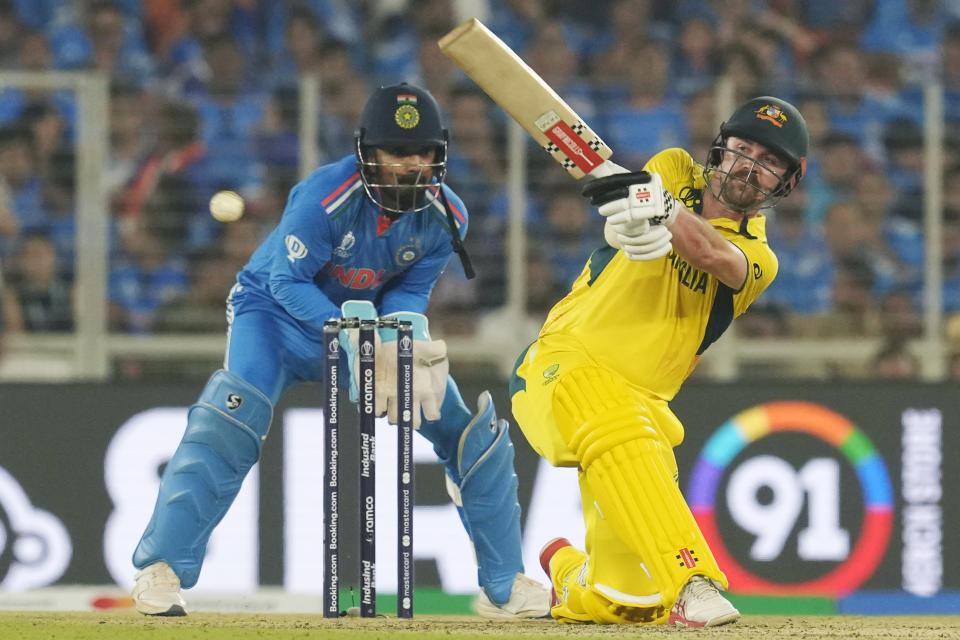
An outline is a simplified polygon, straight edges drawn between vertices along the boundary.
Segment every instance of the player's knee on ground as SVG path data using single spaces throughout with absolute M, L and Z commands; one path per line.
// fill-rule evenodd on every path
M 591 587 L 586 590 L 583 599 L 584 606 L 593 621 L 602 624 L 655 624 L 666 620 L 669 610 L 660 605 L 650 606 L 624 602 L 606 593 L 601 592 L 595 587 Z
M 666 619 L 667 613 L 659 603 L 649 604 L 643 602 L 644 598 L 620 592 L 602 584 L 594 584 L 590 579 L 591 570 L 587 563 L 587 555 L 571 546 L 557 551 L 550 563 L 551 576 L 554 588 L 560 596 L 560 601 L 551 611 L 552 616 L 561 622 L 572 623 L 592 622 L 602 624 L 626 624 L 657 623 Z

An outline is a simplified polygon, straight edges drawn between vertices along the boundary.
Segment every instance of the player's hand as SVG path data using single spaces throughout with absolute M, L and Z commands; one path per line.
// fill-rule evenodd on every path
M 662 178 L 656 173 L 641 171 L 614 175 L 597 179 L 587 184 L 582 191 L 582 195 L 590 200 L 591 205 L 598 207 L 599 212 L 614 224 L 619 225 L 631 233 L 637 234 L 643 232 L 645 224 L 669 226 L 674 221 L 682 206 L 663 185 Z
M 413 349 L 413 382 L 412 423 L 415 430 L 421 425 L 421 412 L 424 419 L 431 421 L 440 419 L 442 405 L 446 390 L 449 368 L 445 340 L 430 340 L 427 316 L 413 312 L 395 312 L 384 317 L 412 322 L 414 342 Z M 380 330 L 382 347 L 378 352 L 377 364 L 376 399 L 376 414 L 381 415 L 386 412 L 389 423 L 398 424 L 398 395 L 396 329 L 385 327 Z
M 672 248 L 672 234 L 666 226 L 660 225 L 649 226 L 645 231 L 634 233 L 610 224 L 608 219 L 608 225 L 616 234 L 619 247 L 630 261 L 645 261 L 658 259 L 668 254 Z

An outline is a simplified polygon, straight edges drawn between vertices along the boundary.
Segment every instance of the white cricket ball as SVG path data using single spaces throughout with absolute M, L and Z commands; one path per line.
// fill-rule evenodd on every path
M 227 190 L 223 190 L 214 194 L 211 199 L 209 205 L 210 212 L 213 217 L 219 221 L 224 223 L 233 222 L 241 218 L 244 212 L 244 201 L 242 197 L 234 191 Z
M 361 610 L 359 606 L 353 606 L 348 608 L 346 612 L 348 617 L 360 617 Z

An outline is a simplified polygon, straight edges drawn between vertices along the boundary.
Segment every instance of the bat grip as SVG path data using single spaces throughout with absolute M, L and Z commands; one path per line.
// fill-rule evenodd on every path
M 609 160 L 606 160 L 587 174 L 587 176 L 594 179 L 622 173 L 628 173 L 629 170 Z

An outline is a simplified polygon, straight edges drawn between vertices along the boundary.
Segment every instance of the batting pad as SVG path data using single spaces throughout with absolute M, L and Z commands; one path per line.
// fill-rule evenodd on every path
M 676 483 L 676 463 L 666 439 L 651 419 L 642 394 L 617 375 L 597 367 L 583 367 L 563 375 L 554 396 L 554 409 L 558 428 L 576 454 L 599 511 L 625 544 L 643 560 L 659 590 L 664 608 L 669 611 L 685 583 L 694 575 L 700 574 L 727 584 Z

